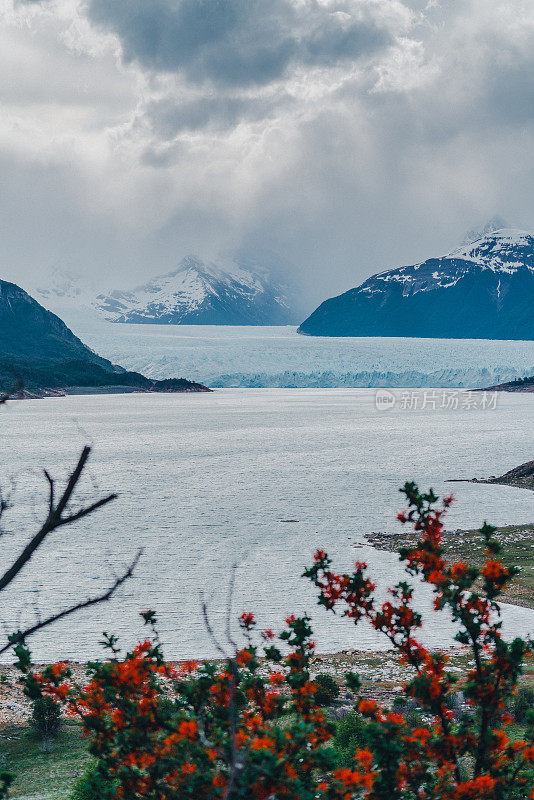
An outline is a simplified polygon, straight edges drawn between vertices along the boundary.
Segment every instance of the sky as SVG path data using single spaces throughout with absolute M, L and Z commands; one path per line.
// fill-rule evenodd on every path
M 106 287 L 126 287 L 173 268 L 189 252 L 210 260 L 234 252 L 280 266 L 298 282 L 309 305 L 356 285 L 372 273 L 449 251 L 471 230 L 498 214 L 524 230 L 534 227 L 534 2 L 528 0 L 84 0 L 0 0 L 0 277 L 26 285 L 44 280 L 54 267 L 88 277 Z

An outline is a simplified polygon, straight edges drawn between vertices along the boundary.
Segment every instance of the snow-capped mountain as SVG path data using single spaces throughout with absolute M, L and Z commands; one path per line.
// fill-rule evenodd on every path
M 40 279 L 24 287 L 33 297 L 47 309 L 66 321 L 72 327 L 77 327 L 77 323 L 80 319 L 97 320 L 102 316 L 95 310 L 95 297 L 102 288 L 89 276 L 77 274 L 76 272 L 61 266 L 55 266 L 48 273 L 41 275 Z
M 38 295 L 41 300 L 51 299 L 54 302 L 64 302 L 67 304 L 76 304 L 83 300 L 92 299 L 93 293 L 84 278 L 76 273 L 70 272 L 60 267 L 56 266 L 51 270 L 44 280 L 41 281 L 39 286 L 35 288 L 34 293 Z
M 324 302 L 301 324 L 299 331 L 310 335 L 337 336 L 399 336 L 453 338 L 518 339 L 534 340 L 534 237 L 529 233 L 515 229 L 503 228 L 463 244 L 445 256 L 429 259 L 419 264 L 392 269 L 371 277 L 358 287 Z
M 174 271 L 152 278 L 145 284 L 132 289 L 111 289 L 92 278 L 58 266 L 42 277 L 38 284 L 25 287 L 47 308 L 63 317 L 72 325 L 82 324 L 86 327 L 97 317 L 114 322 L 180 324 L 272 325 L 297 323 L 302 313 L 296 289 L 287 279 L 275 277 L 290 271 L 273 255 L 264 259 L 236 256 L 224 258 L 220 265 L 203 262 L 195 256 L 185 257 Z
M 212 264 L 206 264 L 194 256 L 188 256 L 182 260 L 176 270 L 154 278 L 147 283 L 132 290 L 118 291 L 97 295 L 94 305 L 109 321 L 135 323 L 265 325 L 289 324 L 296 321 L 297 316 L 291 289 L 275 281 L 266 270 L 253 270 L 235 262 L 223 267 Z

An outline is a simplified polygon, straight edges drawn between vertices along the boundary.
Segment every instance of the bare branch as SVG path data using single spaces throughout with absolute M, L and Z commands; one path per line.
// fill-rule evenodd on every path
M 239 772 L 243 769 L 247 755 L 239 749 L 237 742 L 238 712 L 236 700 L 236 696 L 239 677 L 239 669 L 237 659 L 238 647 L 231 635 L 231 619 L 237 567 L 237 563 L 233 563 L 228 589 L 226 611 L 226 640 L 233 649 L 233 655 L 229 656 L 217 640 L 210 622 L 206 604 L 201 593 L 202 605 L 202 612 L 205 626 L 209 635 L 217 650 L 225 657 L 230 674 L 229 697 L 229 705 L 228 709 L 231 746 L 230 772 L 228 782 L 222 800 L 230 800 L 235 788 Z
M 46 469 L 44 469 L 44 474 L 49 484 L 49 513 L 51 513 L 54 507 L 55 493 L 55 485 L 54 481 Z
M 132 576 L 134 570 L 144 550 L 140 549 L 126 571 L 119 577 L 115 581 L 112 586 L 100 595 L 86 600 L 76 604 L 43 620 L 39 621 L 32 626 L 23 631 L 19 632 L 11 637 L 9 642 L 0 649 L 0 655 L 1 655 L 36 632 L 78 611 L 109 600 L 123 583 Z
M 207 606 L 202 593 L 201 594 L 201 606 L 204 623 L 209 636 L 216 648 L 219 653 L 226 659 L 230 659 L 230 657 L 223 648 L 218 641 L 215 635 L 208 616 Z
M 233 648 L 236 653 L 238 648 L 231 635 L 231 619 L 236 576 L 237 568 L 237 562 L 233 563 L 228 589 L 226 616 L 226 638 L 228 642 Z
M 1 489 L 0 492 L 0 520 L 4 513 L 10 506 L 10 505 L 9 501 L 4 499 Z
M 90 447 L 86 445 L 83 449 L 77 464 L 68 481 L 64 492 L 55 509 L 55 516 L 60 517 L 65 509 L 80 478 L 91 451 Z
M 58 527 L 74 522 L 90 514 L 99 508 L 114 500 L 119 496 L 115 493 L 113 493 L 105 497 L 82 509 L 81 510 L 61 519 L 57 526 Z
M 67 516 L 62 516 L 65 510 L 83 471 L 91 450 L 90 446 L 84 446 L 77 464 L 70 476 L 65 489 L 58 503 L 54 506 L 54 481 L 45 470 L 45 475 L 50 485 L 49 500 L 49 510 L 47 518 L 40 529 L 34 536 L 19 556 L 0 579 L 0 592 L 7 587 L 30 559 L 50 532 L 64 525 L 71 523 L 84 517 L 115 499 L 117 495 L 113 493 L 78 511 Z
M 237 717 L 236 696 L 237 682 L 239 673 L 237 663 L 234 657 L 229 663 L 231 671 L 229 707 L 230 735 L 231 740 L 232 756 L 229 778 L 223 800 L 229 800 L 233 792 L 239 770 L 243 769 L 244 761 L 237 745 Z

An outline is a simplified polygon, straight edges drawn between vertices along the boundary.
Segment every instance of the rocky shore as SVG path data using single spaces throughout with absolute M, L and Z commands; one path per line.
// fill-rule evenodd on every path
M 41 399 L 51 397 L 64 397 L 68 395 L 92 395 L 136 393 L 186 393 L 213 392 L 210 388 L 202 384 L 182 379 L 174 379 L 167 381 L 153 381 L 152 385 L 144 386 L 115 385 L 105 386 L 69 386 L 65 388 L 48 388 L 36 389 L 32 391 L 24 388 L 11 392 L 7 391 L 6 395 L 10 400 L 33 399 Z M 172 384 L 166 387 L 167 383 Z
M 491 484 L 507 485 L 530 490 L 534 490 L 534 461 L 529 461 L 509 471 L 498 477 L 492 476 L 488 478 L 456 479 L 449 479 L 449 482 L 465 482 Z
M 534 392 L 534 376 L 492 386 L 485 389 L 476 389 L 473 391 L 483 391 L 492 392 L 496 391 L 517 392 L 529 393 Z
M 391 703 L 396 696 L 402 692 L 402 684 L 410 676 L 410 669 L 401 663 L 395 651 L 371 652 L 347 650 L 336 654 L 321 654 L 314 657 L 311 670 L 312 676 L 322 673 L 330 674 L 343 688 L 345 674 L 350 671 L 357 671 L 362 680 L 361 694 L 368 699 L 374 699 L 382 703 Z M 27 724 L 31 715 L 31 704 L 23 692 L 19 682 L 20 672 L 12 665 L 0 666 L 0 729 L 15 724 Z M 344 689 L 336 706 L 338 714 L 343 715 L 345 706 L 350 710 L 354 705 L 354 697 Z M 75 681 L 83 684 L 86 679 L 86 664 L 71 662 L 70 667 Z M 452 671 L 461 669 L 454 665 L 458 659 L 466 658 L 462 649 L 458 648 L 452 655 Z M 47 665 L 41 664 L 34 667 L 37 671 Z M 266 663 L 262 669 L 267 673 L 268 667 Z M 172 665 L 176 667 L 180 666 L 179 662 Z
M 375 700 L 381 704 L 390 705 L 403 693 L 403 685 L 412 675 L 411 668 L 402 663 L 396 651 L 392 650 L 378 651 L 362 651 L 349 649 L 334 654 L 319 654 L 314 657 L 311 664 L 311 672 L 312 678 L 319 674 L 327 674 L 334 678 L 341 688 L 341 693 L 336 703 L 331 707 L 330 712 L 333 717 L 339 719 L 354 708 L 355 696 L 345 688 L 345 676 L 347 672 L 358 672 L 362 681 L 361 694 L 364 698 Z M 19 681 L 20 673 L 13 665 L 0 666 L 0 730 L 12 725 L 24 725 L 28 723 L 31 713 L 31 704 L 23 693 Z M 468 648 L 458 646 L 449 650 L 449 671 L 461 674 L 471 663 L 471 654 Z M 75 681 L 82 683 L 86 680 L 86 664 L 71 662 L 70 666 Z M 534 663 L 528 662 L 522 679 L 530 685 L 534 682 Z M 266 662 L 260 669 L 267 674 L 268 666 Z M 179 667 L 181 662 L 174 662 L 172 666 Z M 36 665 L 37 671 L 46 665 Z

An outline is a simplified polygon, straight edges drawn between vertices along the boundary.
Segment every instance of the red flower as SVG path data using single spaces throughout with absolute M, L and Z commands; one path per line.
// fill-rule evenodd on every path
M 196 736 L 198 728 L 196 721 L 191 719 L 192 720 L 182 720 L 179 724 L 178 728 L 178 732 L 182 738 L 187 738 L 193 740 Z
M 240 623 L 243 628 L 247 630 L 251 629 L 256 623 L 255 619 L 255 615 L 251 612 L 243 612 L 240 617 Z

